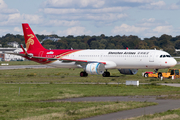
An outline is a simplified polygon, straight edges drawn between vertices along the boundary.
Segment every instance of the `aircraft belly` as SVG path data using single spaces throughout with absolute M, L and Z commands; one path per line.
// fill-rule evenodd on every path
M 118 63 L 117 61 L 118 65 L 117 63 L 117 68 L 132 68 L 139 69 L 144 68 L 142 69 L 147 68 L 147 66 L 149 63 L 149 59 L 143 58 L 139 58 L 131 57 L 127 58 L 129 57 L 125 58 L 119 59 Z
M 53 62 L 47 65 L 49 65 L 50 66 L 64 68 L 78 68 L 78 66 L 74 63 L 76 62 L 65 62 L 57 60 L 58 61 Z

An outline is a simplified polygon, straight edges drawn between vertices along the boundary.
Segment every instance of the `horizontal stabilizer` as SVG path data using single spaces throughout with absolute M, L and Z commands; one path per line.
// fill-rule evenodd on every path
M 15 53 L 6 52 L 3 54 L 7 54 L 18 55 L 23 57 L 27 56 L 25 54 Z
M 18 55 L 24 57 L 28 57 L 38 59 L 47 59 L 48 61 L 61 60 L 58 58 L 50 58 L 44 57 L 34 56 L 30 54 L 24 55 L 26 54 L 15 53 L 11 53 L 7 52 L 3 54 L 7 54 Z

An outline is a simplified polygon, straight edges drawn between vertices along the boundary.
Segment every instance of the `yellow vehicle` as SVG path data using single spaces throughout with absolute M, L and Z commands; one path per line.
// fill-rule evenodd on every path
M 180 78 L 180 74 L 179 76 L 180 72 L 180 69 L 168 69 L 167 73 L 162 72 L 154 73 L 144 73 L 144 77 L 148 77 L 161 78 L 161 77 L 166 78 L 172 78 L 173 75 L 174 79 L 176 78 Z

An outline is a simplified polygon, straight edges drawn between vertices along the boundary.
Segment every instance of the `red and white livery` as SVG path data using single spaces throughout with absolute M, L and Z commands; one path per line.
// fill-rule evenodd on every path
M 138 69 L 155 69 L 155 70 L 172 67 L 176 65 L 177 61 L 166 52 L 165 51 L 157 50 L 137 50 L 121 49 L 113 50 L 115 49 L 97 50 L 93 50 L 89 49 L 83 50 L 61 49 L 55 50 L 49 50 L 44 48 L 39 41 L 27 23 L 23 23 L 22 25 L 23 29 L 25 42 L 26 46 L 26 50 L 21 46 L 23 50 L 23 52 L 17 53 L 12 53 L 14 54 L 22 56 L 28 59 L 42 64 L 46 64 L 51 66 L 65 68 L 82 68 L 83 70 L 80 74 L 81 78 L 82 77 L 88 76 L 88 74 L 101 74 L 105 77 L 111 76 L 110 75 L 110 73 L 106 70 L 111 69 L 117 69 L 123 74 L 132 74 L 132 75 L 137 73 Z

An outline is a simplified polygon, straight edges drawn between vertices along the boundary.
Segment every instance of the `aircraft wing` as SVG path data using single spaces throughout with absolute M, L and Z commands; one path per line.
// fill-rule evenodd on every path
M 72 62 L 73 60 L 73 62 L 82 63 L 99 63 L 106 64 L 106 62 L 99 61 L 93 60 L 85 60 L 71 59 L 66 59 L 62 58 L 59 60 Z
M 116 63 L 112 61 L 108 61 L 94 60 L 83 60 L 71 59 L 67 59 L 61 58 L 62 61 L 66 61 L 69 62 L 67 61 L 72 62 L 73 61 L 77 63 L 75 64 L 82 66 L 80 67 L 85 67 L 87 64 L 92 63 L 101 63 L 105 65 L 106 69 L 110 69 L 118 67 L 117 66 L 117 64 Z

